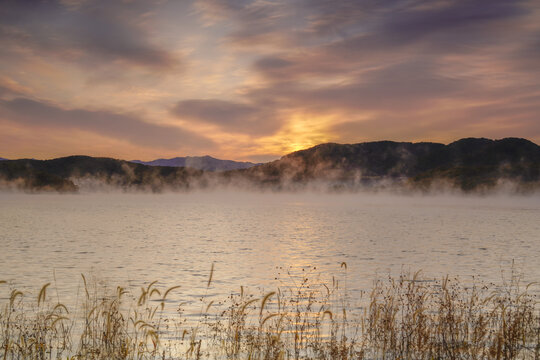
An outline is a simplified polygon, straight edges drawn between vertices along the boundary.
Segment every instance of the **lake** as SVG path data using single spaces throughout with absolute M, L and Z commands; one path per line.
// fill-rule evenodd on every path
M 540 280 L 540 196 L 516 197 L 403 196 L 379 194 L 273 194 L 211 192 L 182 194 L 126 194 L 120 193 L 63 195 L 49 194 L 33 195 L 9 193 L 0 194 L 0 280 L 7 280 L 13 287 L 36 293 L 44 283 L 53 282 L 61 299 L 69 303 L 81 295 L 81 273 L 101 279 L 112 285 L 141 286 L 156 279 L 163 287 L 181 285 L 174 298 L 194 305 L 202 295 L 221 299 L 242 286 L 257 294 L 293 284 L 297 275 L 303 272 L 327 282 L 334 276 L 344 279 L 352 297 L 370 288 L 375 279 L 421 269 L 425 278 L 441 278 L 446 275 L 458 276 L 465 282 L 479 281 L 501 283 L 501 276 L 509 276 L 513 263 L 516 271 L 524 275 L 524 282 Z M 215 269 L 211 287 L 207 291 L 207 280 L 213 262 Z M 7 297 L 7 286 L 2 286 L 0 296 Z

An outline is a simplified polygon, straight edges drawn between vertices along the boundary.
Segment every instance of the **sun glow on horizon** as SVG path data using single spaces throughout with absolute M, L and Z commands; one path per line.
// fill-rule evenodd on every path
M 281 141 L 283 145 L 280 149 L 284 155 L 293 152 L 309 148 L 319 144 L 328 142 L 334 140 L 328 129 L 335 120 L 335 116 L 331 115 L 318 115 L 303 113 L 292 113 L 283 129 L 273 137 L 278 141 Z
M 0 21 L 9 32 L 1 35 L 3 55 L 0 61 L 0 158 L 51 157 L 81 153 L 131 159 L 205 155 L 236 160 L 263 161 L 326 142 L 349 143 L 385 140 L 450 142 L 463 137 L 523 137 L 540 144 L 540 127 L 537 120 L 540 109 L 539 53 L 536 40 L 540 22 L 540 8 L 530 1 L 493 0 L 488 7 L 481 2 L 441 1 L 434 5 L 427 0 L 399 6 L 365 1 L 339 2 L 323 0 L 317 2 L 204 0 L 168 1 L 46 1 L 37 5 L 22 1 L 7 1 L 0 12 Z M 381 16 L 365 16 L 370 10 Z

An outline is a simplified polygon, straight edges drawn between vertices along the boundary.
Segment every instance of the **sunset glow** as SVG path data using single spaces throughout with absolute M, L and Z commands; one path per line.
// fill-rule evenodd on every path
M 540 6 L 533 0 L 380 1 L 227 0 L 149 1 L 62 0 L 37 2 L 7 0 L 0 7 L 2 52 L 0 62 L 0 157 L 11 158 L 32 157 L 41 159 L 78 154 L 148 160 L 160 157 L 203 155 L 260 162 L 275 159 L 289 152 L 326 142 L 353 143 L 378 140 L 450 142 L 463 137 L 524 137 L 540 143 Z

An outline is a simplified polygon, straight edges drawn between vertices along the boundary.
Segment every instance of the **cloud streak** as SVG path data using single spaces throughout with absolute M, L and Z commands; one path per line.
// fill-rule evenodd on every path
M 60 1 L 28 1 L 6 0 L 2 5 L 0 12 L 0 38 L 6 47 L 14 51 L 26 49 L 37 55 L 44 54 L 56 57 L 66 61 L 75 61 L 93 66 L 101 65 L 105 62 L 115 62 L 125 65 L 144 67 L 156 70 L 170 69 L 181 65 L 181 60 L 173 53 L 153 43 L 147 24 L 151 1 L 146 3 L 139 1 L 124 3 L 117 1 L 83 1 L 79 3 L 66 4 Z
M 187 130 L 177 127 L 153 124 L 144 121 L 134 115 L 120 114 L 102 110 L 95 111 L 80 109 L 64 109 L 47 103 L 25 98 L 17 98 L 9 101 L 0 101 L 0 116 L 23 126 L 43 128 L 53 128 L 59 131 L 80 130 L 87 131 L 125 141 L 145 147 L 156 147 L 164 149 L 178 149 L 188 147 L 201 146 L 211 148 L 215 145 L 211 140 Z
M 277 119 L 273 111 L 264 107 L 262 104 L 248 104 L 216 99 L 191 99 L 179 101 L 172 109 L 171 113 L 178 118 L 215 125 L 226 132 L 249 134 L 255 136 L 266 135 L 271 134 L 278 130 L 281 124 Z
M 276 158 L 289 150 L 314 145 L 321 141 L 352 142 L 386 139 L 404 141 L 432 140 L 446 143 L 467 136 L 526 137 L 540 143 L 538 116 L 540 107 L 540 9 L 535 0 L 272 0 L 193 0 L 182 2 L 155 0 L 76 0 L 24 1 L 6 0 L 0 8 L 0 40 L 4 46 L 0 59 L 0 99 L 3 118 L 23 124 L 28 131 L 79 129 L 113 139 L 122 139 L 145 150 L 153 146 L 174 150 L 179 142 L 200 153 L 239 159 Z M 142 118 L 155 119 L 178 126 L 151 124 Z M 169 152 L 161 156 L 195 155 Z

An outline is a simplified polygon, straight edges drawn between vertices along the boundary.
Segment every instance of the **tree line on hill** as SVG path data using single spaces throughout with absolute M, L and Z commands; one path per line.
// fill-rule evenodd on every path
M 223 171 L 210 171 L 189 167 L 167 166 L 154 166 L 121 160 L 83 156 L 72 156 L 48 160 L 21 159 L 0 161 L 0 188 L 28 191 L 46 191 L 75 192 L 80 190 L 121 189 L 125 191 L 185 191 L 218 187 L 281 190 L 322 189 L 330 191 L 396 189 L 401 190 L 428 191 L 443 187 L 466 192 L 489 191 L 510 183 L 514 191 L 527 192 L 540 190 L 540 146 L 528 140 L 517 138 L 494 140 L 479 138 L 465 138 L 447 145 L 427 142 L 418 143 L 383 141 L 348 144 L 325 143 L 286 155 L 278 160 L 258 165 L 245 163 L 236 169 Z

